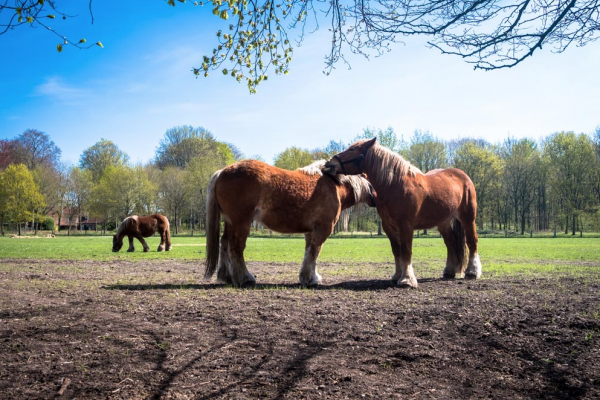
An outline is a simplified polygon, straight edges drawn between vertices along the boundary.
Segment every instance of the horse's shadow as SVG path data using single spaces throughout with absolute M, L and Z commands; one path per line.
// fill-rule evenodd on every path
M 275 283 L 258 283 L 253 286 L 243 288 L 239 290 L 280 290 L 293 289 L 314 290 L 318 291 L 325 290 L 371 291 L 390 289 L 396 289 L 395 284 L 390 280 L 360 280 L 358 281 L 349 281 L 328 285 L 322 284 L 314 287 L 304 288 L 298 283 L 293 284 L 289 283 L 273 284 Z M 231 285 L 210 283 L 204 284 L 122 284 L 106 285 L 101 288 L 111 290 L 141 291 L 148 290 L 211 290 L 227 288 L 234 288 Z M 440 278 L 424 278 L 419 280 L 419 284 L 428 283 L 434 283 L 444 280 Z

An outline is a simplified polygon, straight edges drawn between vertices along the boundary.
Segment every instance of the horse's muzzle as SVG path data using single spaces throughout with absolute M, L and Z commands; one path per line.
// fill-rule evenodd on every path
M 323 171 L 331 175 L 336 175 L 337 169 L 338 164 L 333 163 L 329 161 L 325 163 L 325 165 Z

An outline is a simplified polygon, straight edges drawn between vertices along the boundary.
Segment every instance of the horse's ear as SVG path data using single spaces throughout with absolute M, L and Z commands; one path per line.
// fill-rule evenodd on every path
M 376 139 L 378 138 L 374 137 L 372 139 L 368 140 L 365 144 L 365 149 L 367 149 L 371 147 L 376 143 Z

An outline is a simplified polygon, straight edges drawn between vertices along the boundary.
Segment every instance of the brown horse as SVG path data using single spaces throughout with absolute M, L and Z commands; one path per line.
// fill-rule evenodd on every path
M 305 255 L 299 275 L 300 283 L 304 286 L 315 286 L 322 280 L 316 269 L 316 261 L 324 242 L 332 232 L 342 210 L 363 202 L 373 203 L 372 186 L 361 176 L 342 176 L 334 177 L 321 171 L 326 161 L 316 162 L 306 167 L 293 171 L 284 170 L 255 160 L 249 160 L 236 163 L 216 172 L 209 183 L 207 197 L 206 247 L 207 251 L 205 278 L 210 279 L 218 267 L 217 277 L 219 281 L 232 284 L 238 287 L 255 284 L 255 278 L 247 269 L 243 254 L 252 223 L 256 221 L 272 230 L 283 233 L 305 233 Z M 219 251 L 220 219 L 221 213 L 225 222 Z
M 113 238 L 113 252 L 117 252 L 122 248 L 124 235 L 127 235 L 129 239 L 129 247 L 127 251 L 131 252 L 135 251 L 133 241 L 135 237 L 142 243 L 144 252 L 149 252 L 149 247 L 143 237 L 149 237 L 158 231 L 161 237 L 161 241 L 157 251 L 168 251 L 172 248 L 171 241 L 169 221 L 166 217 L 160 214 L 153 214 L 149 216 L 139 216 L 135 215 L 125 218 L 122 222 Z
M 392 279 L 399 287 L 418 287 L 417 280 L 414 274 L 411 261 L 413 233 L 414 229 L 427 229 L 437 226 L 447 247 L 447 259 L 443 277 L 449 279 L 466 274 L 464 278 L 475 279 L 481 276 L 481 264 L 477 250 L 478 240 L 475 223 L 477 205 L 475 188 L 471 180 L 463 171 L 454 168 L 433 170 L 425 174 L 397 154 L 377 144 L 375 138 L 356 142 L 344 151 L 334 156 L 326 165 L 326 171 L 330 173 L 356 174 L 364 172 L 377 193 L 377 209 L 382 221 L 382 226 L 389 238 L 394 256 L 396 269 Z M 469 254 L 467 263 L 467 246 Z

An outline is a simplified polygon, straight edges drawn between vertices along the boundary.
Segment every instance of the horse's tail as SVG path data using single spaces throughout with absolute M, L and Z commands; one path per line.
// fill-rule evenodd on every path
M 456 217 L 453 219 L 453 223 L 452 227 L 455 241 L 454 246 L 455 253 L 459 268 L 458 271 L 461 275 L 465 272 L 467 265 L 468 258 L 467 253 L 468 251 L 464 229 L 461 222 Z
M 220 221 L 221 214 L 216 196 L 216 183 L 222 170 L 218 170 L 212 177 L 207 189 L 206 212 L 206 264 L 204 276 L 205 279 L 210 279 L 213 275 L 216 269 L 218 263 L 219 251 Z

